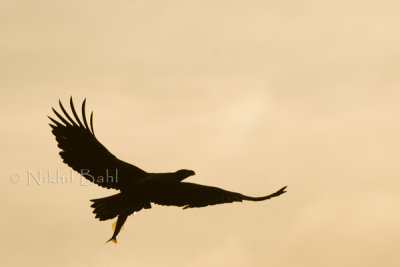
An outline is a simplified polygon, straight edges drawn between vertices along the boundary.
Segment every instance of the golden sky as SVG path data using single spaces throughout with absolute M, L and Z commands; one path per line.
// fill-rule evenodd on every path
M 399 266 L 400 215 L 399 210 L 400 160 L 400 60 L 399 1 L 231 1 L 4 1 L 0 3 L 0 55 L 1 177 L 1 266 L 10 266 L 202 266 Z M 28 171 L 70 175 L 70 169 L 62 163 L 46 117 L 59 99 L 65 102 L 72 94 L 77 104 L 87 97 L 87 110 L 94 110 L 94 126 L 97 137 L 116 156 L 151 172 L 165 172 L 185 168 L 195 170 L 197 175 L 188 179 L 192 182 L 217 186 L 255 196 L 271 193 L 288 184 L 288 193 L 278 198 L 259 203 L 237 203 L 183 211 L 179 208 L 156 206 L 129 218 L 115 245 L 103 243 L 112 236 L 111 221 L 101 222 L 95 220 L 88 200 L 115 193 L 96 186 L 81 186 L 76 173 L 74 183 L 28 184 Z M 12 174 L 19 175 L 20 179 L 11 183 Z

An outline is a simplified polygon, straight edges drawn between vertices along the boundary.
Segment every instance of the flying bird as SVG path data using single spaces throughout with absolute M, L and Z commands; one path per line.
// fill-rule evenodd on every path
M 85 110 L 86 98 L 82 104 L 82 121 L 78 116 L 71 96 L 70 105 L 72 116 L 68 113 L 59 100 L 59 105 L 63 116 L 53 108 L 52 109 L 58 120 L 48 117 L 51 121 L 50 126 L 60 149 L 59 154 L 65 163 L 91 182 L 108 189 L 112 188 L 120 191 L 119 193 L 106 197 L 92 200 L 93 214 L 101 221 L 112 219 L 118 217 L 112 237 L 107 242 L 112 241 L 117 244 L 117 237 L 128 216 L 143 209 L 150 209 L 152 203 L 162 205 L 183 207 L 183 209 L 208 206 L 217 204 L 247 201 L 260 201 L 276 197 L 286 192 L 286 186 L 271 194 L 260 197 L 253 197 L 215 187 L 186 182 L 182 181 L 196 173 L 192 170 L 182 169 L 174 172 L 162 173 L 150 173 L 119 159 L 107 150 L 95 136 L 93 125 L 93 111 L 91 115 L 89 124 L 87 119 Z

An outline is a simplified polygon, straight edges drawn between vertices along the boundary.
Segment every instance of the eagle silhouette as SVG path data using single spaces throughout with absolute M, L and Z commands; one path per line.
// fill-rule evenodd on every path
M 186 178 L 195 174 L 193 170 L 182 169 L 175 172 L 161 173 L 149 173 L 133 165 L 120 160 L 111 153 L 99 142 L 94 133 L 93 122 L 93 111 L 90 116 L 90 127 L 87 120 L 85 110 L 86 98 L 82 104 L 82 121 L 78 116 L 71 96 L 70 106 L 74 119 L 68 113 L 60 101 L 58 102 L 64 117 L 53 108 L 52 109 L 59 121 L 47 116 L 51 121 L 50 126 L 60 149 L 59 153 L 64 162 L 74 170 L 90 181 L 102 187 L 120 190 L 117 194 L 102 198 L 91 200 L 94 216 L 102 221 L 118 217 L 112 237 L 107 242 L 112 241 L 117 244 L 117 237 L 128 216 L 143 209 L 151 209 L 151 203 L 162 205 L 183 207 L 183 209 L 208 206 L 225 203 L 240 202 L 244 200 L 253 201 L 260 201 L 276 197 L 286 192 L 286 186 L 271 194 L 260 197 L 253 197 L 215 187 L 185 182 L 181 182 Z

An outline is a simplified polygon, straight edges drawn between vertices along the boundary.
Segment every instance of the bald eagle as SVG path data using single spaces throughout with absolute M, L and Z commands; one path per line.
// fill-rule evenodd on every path
M 52 109 L 58 120 L 48 117 L 51 121 L 50 126 L 60 149 L 59 154 L 65 163 L 91 182 L 107 189 L 111 188 L 119 190 L 117 194 L 102 198 L 91 200 L 94 215 L 101 221 L 112 219 L 118 217 L 112 237 L 108 241 L 118 242 L 116 238 L 128 216 L 143 209 L 151 209 L 151 203 L 162 205 L 183 207 L 183 209 L 208 206 L 225 203 L 240 202 L 244 200 L 251 201 L 260 201 L 276 197 L 286 192 L 286 186 L 271 194 L 260 197 L 253 197 L 215 187 L 186 182 L 182 181 L 196 173 L 192 170 L 182 169 L 174 172 L 162 173 L 150 173 L 119 159 L 111 153 L 99 141 L 94 134 L 93 121 L 93 111 L 90 116 L 90 126 L 87 119 L 85 110 L 86 98 L 82 104 L 82 121 L 78 116 L 71 96 L 70 105 L 74 120 L 59 100 L 59 105 L 64 117 L 52 107 Z

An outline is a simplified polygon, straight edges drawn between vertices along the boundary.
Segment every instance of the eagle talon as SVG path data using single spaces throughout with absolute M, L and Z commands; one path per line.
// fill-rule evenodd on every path
M 116 238 L 110 238 L 109 240 L 104 243 L 107 243 L 111 241 L 115 244 L 119 243 L 117 242 Z
M 117 223 L 117 221 L 115 221 L 112 225 L 112 230 L 114 231 L 116 227 Z M 124 230 L 124 226 L 122 226 L 120 230 Z

